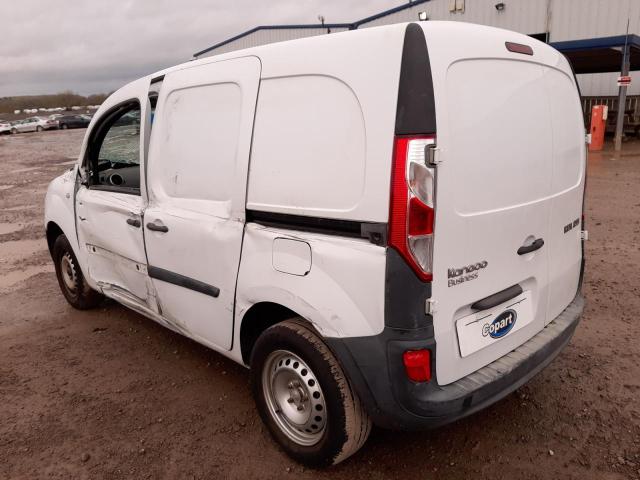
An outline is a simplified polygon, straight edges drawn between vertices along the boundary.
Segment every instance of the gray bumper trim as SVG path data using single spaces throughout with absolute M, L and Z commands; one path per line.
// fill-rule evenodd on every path
M 576 296 L 573 302 L 557 317 L 537 334 L 516 349 L 484 367 L 453 383 L 440 387 L 440 392 L 430 397 L 432 401 L 464 397 L 473 394 L 487 385 L 498 381 L 502 378 L 509 376 L 523 366 L 532 361 L 536 353 L 544 352 L 548 356 L 547 360 L 540 363 L 534 374 L 546 366 L 569 341 L 584 307 L 584 297 Z
M 431 328 L 407 330 L 386 328 L 380 335 L 370 337 L 346 338 L 339 339 L 331 338 L 325 339 L 340 361 L 352 384 L 376 424 L 384 427 L 398 429 L 420 429 L 437 427 L 471 414 L 501 399 L 521 386 L 542 370 L 555 358 L 571 339 L 584 308 L 584 298 L 578 293 L 570 305 L 541 331 L 516 349 L 488 365 L 453 383 L 441 386 L 437 384 L 434 365 L 432 365 L 432 381 L 427 383 L 414 383 L 407 379 L 402 362 L 402 353 L 407 350 L 426 348 L 432 350 L 432 359 L 436 358 L 435 353 L 436 347 Z

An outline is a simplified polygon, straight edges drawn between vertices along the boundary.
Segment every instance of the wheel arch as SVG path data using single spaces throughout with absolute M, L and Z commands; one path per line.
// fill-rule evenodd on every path
M 59 236 L 64 234 L 63 230 L 57 223 L 53 221 L 49 221 L 46 226 L 46 238 L 49 251 L 51 254 L 53 251 L 53 246 L 56 240 Z
M 266 301 L 262 301 L 254 304 L 245 312 L 241 319 L 239 339 L 242 362 L 246 365 L 249 365 L 252 351 L 259 336 L 270 327 L 288 319 L 295 318 L 299 318 L 309 325 L 314 331 L 320 335 L 314 327 L 312 323 L 303 316 L 291 309 L 278 303 Z

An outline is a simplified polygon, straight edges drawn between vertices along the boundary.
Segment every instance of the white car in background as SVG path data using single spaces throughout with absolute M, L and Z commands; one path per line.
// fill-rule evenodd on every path
M 30 117 L 20 121 L 14 123 L 11 128 L 11 133 L 20 133 L 37 131 L 38 132 L 45 130 L 54 129 L 58 129 L 58 121 L 56 120 L 43 117 Z
M 12 125 L 9 121 L 1 120 L 0 121 L 0 135 L 5 134 L 10 134 Z

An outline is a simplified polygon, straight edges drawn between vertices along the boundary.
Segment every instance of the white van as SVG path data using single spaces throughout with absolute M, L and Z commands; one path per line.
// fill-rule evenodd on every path
M 462 23 L 421 22 L 366 29 L 263 46 L 186 63 L 128 84 L 106 99 L 91 122 L 76 167 L 50 184 L 45 211 L 47 237 L 62 292 L 74 308 L 91 308 L 105 295 L 251 368 L 253 391 L 260 414 L 276 440 L 295 460 L 312 465 L 336 464 L 357 451 L 366 440 L 372 423 L 394 429 L 427 428 L 445 424 L 488 406 L 521 386 L 549 363 L 571 339 L 584 306 L 580 289 L 583 267 L 582 214 L 585 179 L 585 134 L 577 86 L 568 61 L 551 47 L 518 33 Z

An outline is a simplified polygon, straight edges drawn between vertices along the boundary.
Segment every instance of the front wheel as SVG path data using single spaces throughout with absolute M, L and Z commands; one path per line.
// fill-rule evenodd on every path
M 43 130 L 44 129 L 40 126 L 37 126 L 36 131 L 38 132 L 42 132 Z
M 65 235 L 63 234 L 57 237 L 52 250 L 52 255 L 55 266 L 56 274 L 61 291 L 70 305 L 77 309 L 84 310 L 96 307 L 102 300 L 102 295 L 91 288 L 88 284 L 80 268 L 75 255 Z
M 11 130 L 11 134 L 17 134 L 18 132 L 16 128 L 12 128 Z
M 65 124 L 62 124 L 60 127 L 61 129 L 65 130 L 69 127 Z
M 339 364 L 324 342 L 307 323 L 300 319 L 292 319 L 275 325 L 266 330 L 258 339 L 252 353 L 251 360 L 253 394 L 261 417 L 275 439 L 290 457 L 308 466 L 325 466 L 339 463 L 358 451 L 367 440 L 371 427 L 371 422 L 360 400 L 352 389 Z

